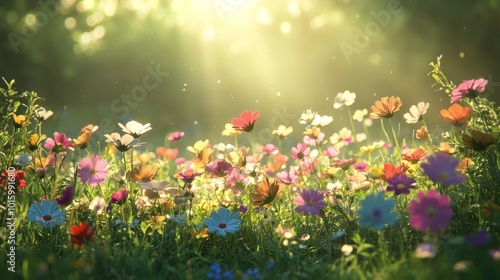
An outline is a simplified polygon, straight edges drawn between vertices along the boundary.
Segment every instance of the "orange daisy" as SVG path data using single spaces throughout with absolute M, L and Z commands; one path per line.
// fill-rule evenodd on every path
M 448 109 L 441 109 L 439 117 L 443 118 L 446 121 L 452 124 L 457 127 L 459 127 L 466 123 L 470 118 L 472 114 L 471 108 L 467 106 L 463 107 L 457 103 L 453 103 Z
M 73 148 L 86 149 L 88 142 L 98 129 L 100 127 L 90 124 L 81 129 L 80 136 L 77 137 L 77 139 L 73 139 L 73 145 L 72 143 Z
M 283 188 L 282 184 L 281 184 L 276 180 L 270 180 L 266 177 L 261 181 L 259 185 L 254 186 L 256 193 L 250 193 L 250 196 L 253 201 L 253 206 L 262 206 L 267 208 L 272 201 L 278 196 L 280 195 Z
M 129 176 L 130 180 L 131 180 L 138 183 L 139 182 L 148 182 L 154 179 L 156 175 L 158 168 L 152 165 L 141 164 L 139 168 L 134 168 L 133 172 L 129 172 Z
M 427 153 L 428 152 L 421 148 L 419 148 L 411 153 L 407 153 L 403 155 L 403 160 L 407 161 L 413 164 L 417 164 L 421 159 L 425 157 Z
M 375 103 L 371 108 L 372 112 L 369 115 L 371 119 L 378 119 L 382 118 L 382 117 L 387 119 L 392 118 L 393 114 L 398 111 L 399 111 L 402 105 L 402 103 L 399 97 L 390 96 L 392 97 L 388 98 L 390 97 L 385 97 L 381 98 L 381 100 L 375 102 Z
M 428 131 L 426 127 L 423 124 L 418 130 L 417 128 L 415 135 L 416 139 L 421 140 L 427 140 L 429 137 Z

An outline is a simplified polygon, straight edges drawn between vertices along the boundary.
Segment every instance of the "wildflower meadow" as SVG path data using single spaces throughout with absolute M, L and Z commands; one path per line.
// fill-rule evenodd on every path
M 441 69 L 441 56 L 429 65 L 429 89 L 449 100 L 449 105 L 440 109 L 439 118 L 427 114 L 430 103 L 409 104 L 395 94 L 373 98 L 371 107 L 351 112 L 350 108 L 361 95 L 347 90 L 336 95 L 329 112 L 319 112 L 307 107 L 293 126 L 270 127 L 274 140 L 261 144 L 253 129 L 263 125 L 258 119 L 267 113 L 249 109 L 238 116 L 228 116 L 227 123 L 218 124 L 226 142 L 218 144 L 207 137 L 193 143 L 186 142 L 187 131 L 165 131 L 165 143 L 154 143 L 155 149 L 146 148 L 148 131 L 162 129 L 136 120 L 118 124 L 121 130 L 103 133 L 103 142 L 98 139 L 99 126 L 82 121 L 80 134 L 71 135 L 61 126 L 54 132 L 47 132 L 44 127 L 54 113 L 40 105 L 42 98 L 35 92 L 17 92 L 14 80 L 3 79 L 5 84 L 0 88 L 0 200 L 1 279 L 386 279 L 493 279 L 500 276 L 500 181 L 499 106 L 487 99 L 488 79 L 464 76 L 462 81 L 450 82 Z M 445 130 L 439 138 L 434 137 L 426 123 L 427 118 L 436 118 Z M 292 132 L 302 134 L 301 139 L 290 147 L 284 144 Z M 343 115 L 347 121 L 338 129 L 332 115 Z M 403 124 L 392 120 L 398 114 L 404 116 Z M 412 132 L 410 136 L 402 135 L 403 128 Z

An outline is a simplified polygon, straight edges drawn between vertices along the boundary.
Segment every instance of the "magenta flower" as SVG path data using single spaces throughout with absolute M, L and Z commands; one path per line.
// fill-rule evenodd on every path
M 61 206 L 65 206 L 69 205 L 72 201 L 74 196 L 75 191 L 75 187 L 73 186 L 69 186 L 64 190 L 62 192 L 61 197 L 55 199 L 56 202 Z
M 290 170 L 287 172 L 286 170 L 278 173 L 276 175 L 278 181 L 284 184 L 288 185 L 296 183 L 300 182 L 299 181 L 299 173 L 297 169 L 298 168 L 290 167 Z
M 117 191 L 119 192 L 114 192 L 111 197 L 110 203 L 115 204 L 121 205 L 125 203 L 128 197 L 129 191 L 125 189 L 121 188 Z
M 477 97 L 480 93 L 484 92 L 486 86 L 488 82 L 487 80 L 481 78 L 479 79 L 474 79 L 466 81 L 462 83 L 456 88 L 452 91 L 451 96 L 451 103 L 452 103 L 456 102 L 465 97 L 473 98 Z
M 78 176 L 84 184 L 87 183 L 93 187 L 103 183 L 108 175 L 107 165 L 109 164 L 104 159 L 100 159 L 99 155 L 94 155 L 91 157 L 85 157 L 78 163 L 78 167 L 77 172 Z
M 333 146 L 328 146 L 327 149 L 322 152 L 323 157 L 324 156 L 327 156 L 333 158 L 337 157 L 340 153 L 340 151 L 339 150 L 334 148 Z
M 461 184 L 466 180 L 466 176 L 457 170 L 457 167 L 459 163 L 458 159 L 455 158 L 445 153 L 441 152 L 437 152 L 432 155 L 427 157 L 427 162 L 421 163 L 421 166 L 423 170 L 423 174 L 427 176 L 433 181 L 437 183 L 441 183 L 446 186 L 453 184 Z
M 272 155 L 277 153 L 278 152 L 278 148 L 274 145 L 270 143 L 269 143 L 262 147 L 262 152 L 268 155 Z
M 180 140 L 185 134 L 184 132 L 180 132 L 176 131 L 177 132 L 173 132 L 169 137 L 168 140 L 172 142 L 174 142 Z
M 408 210 L 410 217 L 410 223 L 412 227 L 421 231 L 425 233 L 428 229 L 433 232 L 436 233 L 445 228 L 449 225 L 451 218 L 453 214 L 451 206 L 451 200 L 446 195 L 440 196 L 437 190 L 430 190 L 426 193 L 422 192 L 417 193 L 417 198 L 409 203 Z
M 217 177 L 223 177 L 230 174 L 231 172 L 234 168 L 230 163 L 222 159 L 217 159 L 213 162 L 211 162 L 205 166 L 205 171 Z
M 407 175 L 403 173 L 401 174 L 395 174 L 393 177 L 386 180 L 388 184 L 387 189 L 387 191 L 393 191 L 395 196 L 397 196 L 401 194 L 409 194 L 409 192 L 411 188 L 415 188 L 415 183 L 416 183 L 415 179 L 407 177 Z
M 300 160 L 308 156 L 310 152 L 310 149 L 306 146 L 308 145 L 300 143 L 295 147 L 294 147 L 291 149 L 292 153 L 292 158 L 295 159 L 300 159 Z
M 294 197 L 294 203 L 297 205 L 296 210 L 297 212 L 301 212 L 305 214 L 319 215 L 321 210 L 326 206 L 326 202 L 324 200 L 324 194 L 320 191 L 313 189 L 309 190 L 303 189 L 298 192 L 299 196 Z
M 44 144 L 44 147 L 48 149 L 53 153 L 57 153 L 66 151 L 66 149 L 72 147 L 72 143 L 70 139 L 66 137 L 66 135 L 62 133 L 54 132 L 54 139 L 50 138 L 47 139 Z

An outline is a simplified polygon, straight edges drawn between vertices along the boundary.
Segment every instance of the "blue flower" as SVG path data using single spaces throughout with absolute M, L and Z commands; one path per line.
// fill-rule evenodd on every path
M 233 280 L 234 278 L 234 273 L 230 270 L 224 271 L 223 273 L 221 266 L 218 264 L 214 264 L 212 265 L 211 266 L 211 271 L 207 274 L 207 278 L 209 279 L 220 280 L 225 279 L 229 280 Z
M 207 226 L 208 231 L 212 233 L 215 232 L 221 236 L 226 236 L 227 233 L 233 233 L 239 230 L 240 226 L 239 225 L 240 220 L 239 219 L 239 213 L 235 212 L 231 213 L 228 209 L 222 207 L 217 211 L 212 211 L 209 217 L 205 218 L 204 221 Z
M 375 194 L 367 195 L 364 200 L 360 201 L 360 209 L 358 210 L 359 220 L 361 227 L 371 227 L 376 230 L 382 230 L 386 224 L 391 225 L 395 223 L 397 219 L 397 214 L 391 211 L 395 208 L 395 203 L 394 199 L 389 199 L 385 200 L 382 192 Z
M 28 210 L 27 220 L 43 226 L 46 228 L 52 228 L 53 226 L 62 224 L 65 220 L 64 212 L 60 210 L 59 205 L 52 201 L 44 200 L 40 202 L 35 202 Z
M 247 269 L 246 274 L 247 278 L 245 279 L 256 280 L 261 279 L 261 274 L 260 276 L 259 269 L 257 268 L 249 269 L 251 268 Z

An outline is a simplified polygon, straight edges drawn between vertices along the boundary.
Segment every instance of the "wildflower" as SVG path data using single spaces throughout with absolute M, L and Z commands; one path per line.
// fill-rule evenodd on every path
M 27 219 L 36 224 L 41 225 L 45 228 L 51 228 L 56 225 L 61 225 L 66 219 L 64 215 L 64 212 L 60 210 L 59 205 L 51 201 L 47 200 L 43 200 L 40 202 L 34 202 L 28 210 Z
M 171 149 L 164 147 L 160 147 L 156 149 L 156 154 L 157 154 L 164 157 L 169 161 L 170 161 L 177 157 L 178 153 L 178 149 Z
M 249 110 L 243 112 L 240 116 L 240 118 L 233 118 L 232 122 L 233 126 L 234 129 L 247 132 L 251 132 L 253 130 L 254 124 L 259 117 L 259 111 L 252 112 Z
M 294 147 L 291 149 L 292 153 L 292 158 L 301 160 L 308 156 L 309 156 L 310 150 L 307 146 L 308 145 L 300 143 L 295 147 Z
M 222 159 L 216 159 L 215 161 L 210 163 L 206 165 L 205 170 L 207 172 L 217 177 L 224 177 L 230 174 L 231 172 L 234 168 L 230 163 Z
M 15 194 L 17 194 L 19 190 L 24 189 L 26 185 L 26 181 L 25 179 L 26 175 L 24 171 L 20 170 L 6 170 L 1 173 L 0 178 L 0 185 L 3 185 L 9 193 L 10 196 L 10 190 L 13 190 Z M 10 181 L 13 176 L 14 180 L 14 184 L 10 183 L 12 181 Z
M 280 184 L 275 180 L 270 180 L 266 176 L 259 184 L 254 186 L 256 193 L 250 193 L 250 196 L 253 201 L 253 206 L 261 206 L 268 207 L 273 200 L 280 195 L 283 188 L 281 184 Z
M 355 169 L 359 171 L 364 172 L 366 171 L 368 166 L 366 162 L 362 161 L 361 161 L 357 163 L 353 166 L 354 168 Z
M 257 268 L 252 268 L 254 269 L 248 268 L 246 271 L 246 278 L 243 279 L 254 280 L 262 279 L 261 278 L 261 274 L 260 276 L 259 269 Z
M 20 155 L 16 155 L 14 159 L 14 165 L 20 166 L 23 167 L 27 165 L 32 161 L 32 157 L 26 153 L 24 153 Z
M 302 113 L 299 122 L 301 124 L 311 124 L 311 123 L 315 118 L 315 117 L 317 114 L 317 112 L 313 112 L 309 109 Z
M 56 132 L 54 134 L 54 139 L 50 138 L 47 139 L 44 144 L 44 147 L 48 149 L 53 153 L 57 154 L 57 153 L 66 151 L 66 149 L 71 147 L 72 145 L 71 140 L 67 138 L 65 134 Z
M 296 234 L 293 228 L 287 227 L 282 227 L 281 225 L 277 225 L 279 226 L 275 229 L 275 231 L 281 238 L 286 239 L 293 239 L 296 235 Z
M 427 153 L 428 152 L 421 148 L 419 148 L 411 153 L 407 153 L 403 154 L 403 160 L 407 161 L 413 164 L 415 164 L 419 162 L 420 160 L 424 158 Z
M 348 256 L 352 253 L 353 249 L 353 246 L 352 246 L 348 244 L 344 244 L 341 248 L 341 252 L 346 256 Z
M 356 110 L 353 115 L 352 117 L 354 121 L 355 120 L 359 122 L 362 122 L 364 118 L 364 115 L 365 117 L 368 113 L 368 111 L 367 109 L 364 109 L 360 110 Z
M 141 164 L 139 168 L 134 168 L 133 172 L 128 172 L 128 177 L 133 181 L 137 183 L 142 182 L 148 182 L 154 179 L 155 178 L 158 167 L 152 165 L 142 164 Z
M 486 149 L 491 145 L 495 143 L 495 139 L 493 135 L 481 132 L 482 131 L 474 130 L 470 130 L 470 135 L 464 134 L 462 136 L 462 140 L 466 146 L 467 146 L 478 152 L 484 151 Z
M 139 140 L 135 138 L 129 134 L 125 134 L 121 137 L 119 133 L 114 132 L 110 134 L 105 134 L 106 139 L 105 141 L 113 145 L 117 148 L 117 150 L 121 152 L 125 152 L 129 150 L 131 148 L 138 146 L 140 146 Z
M 224 136 L 232 136 L 236 135 L 241 134 L 241 130 L 238 130 L 234 128 L 232 123 L 227 123 L 225 124 L 225 128 L 222 132 L 221 135 Z
M 108 205 L 105 199 L 99 196 L 95 196 L 92 200 L 89 205 L 89 209 L 96 212 L 99 215 L 103 213 L 106 209 L 108 206 Z
M 475 247 L 481 247 L 487 244 L 492 240 L 491 236 L 487 231 L 483 230 L 480 230 L 473 233 L 467 234 L 465 236 L 465 240 L 470 244 Z
M 42 141 L 45 140 L 45 136 L 41 136 L 36 133 L 34 133 L 34 134 L 30 136 L 30 138 L 26 143 L 27 148 L 31 151 L 34 151 L 38 149 Z
M 352 143 L 352 131 L 344 127 L 337 133 L 332 134 L 332 135 L 329 139 L 331 144 L 335 146 L 338 149 L 351 143 Z
M 276 174 L 276 176 L 279 182 L 288 185 L 300 182 L 299 181 L 299 174 L 297 168 L 290 167 L 289 171 L 288 172 L 285 170 Z
M 427 193 L 421 192 L 417 193 L 417 198 L 409 203 L 408 210 L 410 217 L 410 223 L 412 227 L 421 231 L 425 233 L 428 229 L 435 233 L 436 233 L 449 225 L 452 216 L 451 201 L 446 195 L 440 196 L 437 190 L 430 189 Z
M 437 152 L 427 158 L 427 162 L 420 164 L 423 170 L 423 174 L 429 177 L 432 181 L 443 184 L 446 186 L 453 184 L 459 184 L 463 183 L 466 179 L 465 175 L 456 170 L 459 162 L 456 158 L 452 157 L 445 153 Z
M 89 242 L 93 235 L 95 231 L 95 228 L 91 226 L 87 223 L 83 222 L 79 225 L 74 225 L 70 227 L 69 234 L 71 238 L 71 243 L 75 245 L 77 247 L 81 247 L 81 246 L 85 241 L 85 243 Z
M 24 115 L 16 115 L 14 112 L 13 117 L 13 124 L 15 128 L 20 128 L 24 126 L 29 124 L 30 123 L 26 116 Z
M 450 146 L 448 142 L 442 142 L 441 141 L 440 146 L 436 151 L 437 152 L 442 152 L 447 154 L 450 155 L 454 154 L 456 149 L 455 148 Z
M 226 161 L 230 162 L 236 169 L 239 169 L 246 166 L 247 162 L 246 157 L 247 159 L 248 149 L 247 147 L 242 147 L 237 150 L 229 153 L 225 156 Z
M 377 142 L 373 142 L 371 145 L 365 146 L 360 147 L 360 151 L 363 153 L 368 154 L 372 153 L 375 149 L 378 149 L 384 146 L 385 142 L 384 141 L 381 141 Z
M 213 156 L 214 151 L 212 148 L 206 147 L 200 152 L 192 159 L 192 163 L 194 164 L 194 169 L 200 170 L 201 173 L 205 168 L 211 161 Z
M 147 182 L 140 182 L 138 183 L 138 187 L 143 190 L 151 190 L 156 192 L 159 191 L 164 191 L 164 190 L 173 188 L 169 182 L 165 180 L 151 180 Z
M 432 258 L 436 255 L 436 251 L 437 251 L 435 247 L 427 243 L 420 243 L 417 247 L 415 252 L 415 256 L 418 258 Z
M 239 223 L 240 221 L 238 212 L 231 212 L 226 208 L 222 207 L 217 211 L 211 211 L 210 217 L 204 218 L 204 221 L 207 226 L 208 231 L 211 233 L 215 232 L 221 236 L 226 236 L 227 233 L 234 233 L 240 229 Z
M 35 118 L 39 121 L 37 122 L 42 122 L 46 120 L 52 116 L 53 114 L 53 112 L 49 110 L 48 112 L 44 107 L 39 107 L 34 110 L 34 112 Z
M 80 136 L 77 137 L 77 139 L 73 139 L 73 148 L 86 149 L 87 146 L 90 139 L 95 133 L 98 129 L 100 127 L 90 124 L 81 129 Z
M 429 137 L 428 131 L 426 127 L 423 124 L 418 130 L 417 128 L 415 135 L 416 139 L 421 140 L 427 140 Z
M 122 129 L 122 131 L 130 135 L 134 138 L 138 138 L 146 132 L 152 129 L 150 123 L 148 123 L 144 125 L 134 120 L 127 122 L 125 126 L 123 124 L 119 123 L 119 125 Z
M 105 180 L 108 174 L 107 166 L 108 164 L 106 160 L 100 159 L 99 155 L 94 155 L 91 157 L 86 157 L 78 163 L 77 174 L 78 176 L 84 184 L 87 183 L 91 186 L 94 187 L 100 184 L 104 183 Z
M 272 144 L 270 143 L 269 143 L 262 147 L 262 152 L 267 155 L 271 155 L 279 153 L 278 148 Z
M 351 159 L 336 159 L 332 161 L 331 166 L 343 169 L 344 171 L 348 169 L 351 165 L 356 164 L 358 160 L 357 158 L 353 158 Z
M 466 123 L 470 118 L 472 116 L 472 112 L 471 108 L 467 106 L 463 107 L 459 104 L 458 103 L 454 103 L 447 109 L 442 109 L 439 116 L 447 122 L 455 126 L 455 127 L 459 127 Z
M 403 116 L 408 124 L 413 124 L 423 120 L 423 115 L 425 115 L 429 107 L 429 103 L 420 102 L 416 105 L 418 106 L 412 105 L 410 108 L 409 113 L 405 113 Z
M 328 146 L 322 153 L 323 156 L 327 156 L 331 158 L 333 158 L 337 157 L 340 153 L 340 151 L 332 146 Z
M 372 183 L 368 178 L 368 177 L 361 172 L 357 172 L 353 175 L 348 175 L 347 178 L 348 182 L 347 182 L 349 190 L 357 190 L 366 191 L 371 187 Z
M 290 127 L 283 126 L 285 125 L 280 125 L 279 124 L 278 129 L 272 131 L 272 134 L 278 136 L 279 139 L 281 140 L 285 138 L 293 132 L 293 129 L 290 125 Z
M 297 206 L 296 211 L 300 213 L 301 212 L 305 214 L 319 215 L 321 210 L 326 206 L 326 202 L 324 200 L 324 193 L 314 189 L 308 190 L 303 188 L 294 199 L 294 202 Z
M 184 138 L 185 133 L 184 132 L 180 132 L 176 131 L 177 132 L 173 132 L 169 137 L 168 140 L 172 142 L 173 142 L 180 140 L 183 136 Z
M 450 100 L 452 104 L 453 103 L 456 102 L 465 97 L 473 98 L 477 97 L 480 93 L 484 92 L 486 86 L 488 82 L 487 80 L 481 78 L 479 79 L 474 79 L 466 81 L 462 83 L 456 88 L 452 91 Z
M 314 118 L 311 123 L 312 127 L 313 126 L 323 127 L 329 124 L 333 121 L 333 117 L 329 116 L 321 116 L 317 114 L 315 114 Z
M 68 186 L 62 191 L 61 196 L 61 197 L 56 198 L 55 201 L 61 206 L 65 206 L 69 205 L 72 201 L 75 193 L 75 187 L 73 186 Z
M 409 169 L 409 166 L 404 163 L 398 166 L 396 166 L 390 163 L 385 163 L 383 168 L 384 178 L 386 180 L 391 178 L 396 174 L 401 174 L 405 172 Z
M 397 219 L 397 214 L 393 210 L 395 206 L 395 202 L 394 199 L 384 199 L 384 196 L 382 192 L 375 194 L 370 194 L 365 197 L 365 199 L 360 202 L 360 208 L 358 211 L 359 218 L 359 222 L 361 227 L 370 227 L 378 231 L 383 229 L 385 225 L 391 225 L 395 223 Z
M 467 170 L 475 163 L 469 158 L 467 157 L 463 159 L 459 162 L 458 168 L 459 167 L 460 172 L 465 173 L 463 174 L 467 173 Z
M 380 101 L 376 101 L 374 106 L 371 107 L 372 112 L 369 115 L 371 119 L 373 119 L 388 118 L 386 119 L 392 118 L 393 114 L 399 110 L 402 104 L 402 103 L 399 97 L 390 96 L 392 97 L 388 98 L 390 97 L 382 97 Z
M 355 101 L 356 97 L 356 94 L 347 90 L 345 91 L 337 94 L 337 95 L 334 100 L 334 104 L 333 105 L 334 109 L 338 109 L 344 106 L 348 106 L 352 105 Z
M 387 187 L 387 191 L 393 191 L 395 196 L 397 196 L 401 194 L 409 194 L 409 192 L 411 188 L 415 188 L 415 183 L 416 183 L 415 179 L 407 177 L 404 173 L 400 175 L 396 174 L 391 178 L 386 180 L 389 185 Z
M 202 174 L 203 173 L 198 173 L 193 171 L 195 170 L 191 169 L 184 170 L 186 171 L 176 173 L 175 177 L 182 180 L 184 182 L 189 184 L 193 182 L 194 179 L 198 176 Z
M 110 203 L 115 204 L 121 205 L 125 203 L 128 197 L 129 191 L 125 189 L 121 188 L 116 192 L 114 192 L 111 196 L 111 198 Z

